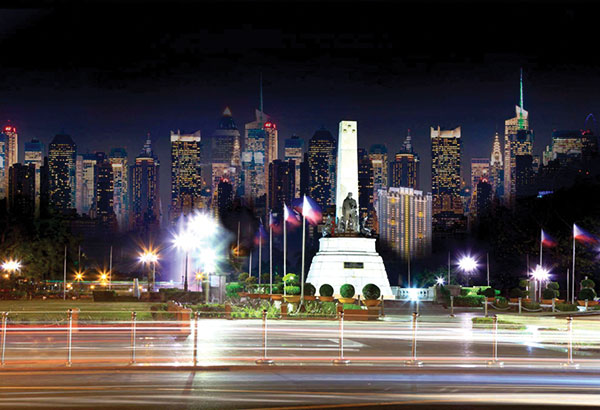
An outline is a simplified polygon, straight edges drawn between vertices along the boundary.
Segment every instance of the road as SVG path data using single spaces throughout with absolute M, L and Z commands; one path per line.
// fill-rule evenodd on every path
M 483 409 L 507 406 L 540 408 L 583 405 L 594 406 L 598 403 L 600 382 L 596 374 L 577 369 L 566 368 L 559 371 L 520 370 L 501 368 L 388 368 L 341 366 L 299 367 L 286 366 L 261 368 L 237 367 L 215 371 L 206 370 L 192 371 L 128 370 L 110 371 L 88 370 L 68 370 L 37 372 L 27 371 L 0 372 L 0 408 L 32 408 L 155 409 L 269 408 L 290 409 L 329 408 L 360 408 L 381 407 Z
M 509 365 L 515 364 L 554 366 L 567 362 L 569 358 L 569 339 L 573 341 L 572 358 L 582 367 L 600 367 L 600 322 L 576 320 L 570 336 L 565 319 L 526 319 L 517 328 L 501 325 L 496 333 L 490 328 L 471 328 L 471 315 L 461 315 L 455 318 L 444 316 L 424 316 L 419 318 L 415 330 L 409 315 L 389 317 L 382 322 L 344 322 L 344 357 L 356 364 L 402 364 L 410 359 L 427 363 L 484 363 L 494 359 L 494 341 L 496 341 L 497 360 Z M 272 320 L 267 325 L 267 356 L 279 364 L 328 363 L 340 355 L 340 324 L 336 321 L 310 320 Z M 261 320 L 241 320 L 205 319 L 199 321 L 197 343 L 197 365 L 220 365 L 248 364 L 263 356 L 263 328 Z M 6 338 L 5 363 L 6 367 L 31 366 L 64 366 L 68 357 L 68 333 L 66 329 L 17 328 L 9 328 Z M 132 361 L 132 340 L 130 327 L 113 328 L 109 326 L 72 333 L 71 366 L 118 364 L 126 366 Z M 136 327 L 135 348 L 135 364 L 150 364 L 188 365 L 193 363 L 194 335 L 173 334 L 173 330 L 150 328 L 141 321 Z

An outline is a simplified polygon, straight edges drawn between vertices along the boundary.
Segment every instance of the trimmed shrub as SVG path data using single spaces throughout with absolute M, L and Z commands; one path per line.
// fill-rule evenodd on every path
M 542 291 L 542 298 L 545 299 L 553 299 L 557 297 L 558 296 L 558 292 L 559 291 L 548 288 L 547 288 Z
M 340 289 L 340 293 L 341 297 L 346 298 L 353 298 L 355 294 L 355 289 L 353 285 L 347 283 L 343 285 L 342 285 Z
M 346 310 L 361 310 L 363 309 L 359 306 L 355 304 L 343 304 L 343 309 Z
M 560 287 L 558 282 L 550 282 L 547 284 L 547 288 L 550 289 L 557 291 L 558 291 Z
M 555 304 L 555 308 L 562 312 L 575 311 L 579 310 L 578 309 L 577 305 L 573 304 L 565 303 Z
M 484 290 L 483 294 L 487 297 L 492 298 L 496 296 L 496 292 L 495 289 L 491 288 L 488 288 Z
M 593 280 L 589 279 L 585 279 L 581 281 L 581 287 L 584 288 L 589 288 L 594 289 L 595 287 L 595 283 Z
M 102 290 L 98 291 L 93 291 L 93 298 L 94 302 L 112 302 L 116 300 L 117 293 L 113 290 Z
M 371 283 L 366 285 L 365 285 L 362 290 L 362 294 L 364 299 L 369 300 L 374 300 L 379 299 L 379 298 L 381 294 L 380 289 L 377 285 Z
M 593 288 L 584 288 L 579 292 L 578 299 L 582 301 L 586 300 L 590 300 L 591 301 L 595 299 L 596 295 L 596 293 Z
M 283 283 L 277 283 L 273 284 L 273 294 L 282 294 L 283 292 Z
M 288 273 L 282 278 L 283 282 L 287 285 L 297 285 L 299 284 L 299 280 L 297 275 L 293 273 Z
M 522 307 L 526 309 L 533 310 L 541 309 L 540 308 L 540 304 L 537 302 L 532 301 L 530 302 L 523 301 L 522 303 Z
M 470 289 L 462 288 L 461 288 L 460 292 L 460 296 L 464 297 L 468 296 L 471 292 L 471 290 Z
M 506 298 L 502 297 L 497 297 L 494 302 L 494 305 L 499 308 L 506 308 L 509 306 L 509 302 Z
M 243 272 L 238 275 L 238 282 L 245 282 L 246 280 L 249 276 L 249 274 L 245 272 Z
M 235 297 L 239 296 L 237 294 L 238 292 L 242 292 L 244 289 L 243 285 L 238 282 L 231 282 L 226 285 L 226 295 L 229 297 Z
M 519 287 L 522 288 L 527 288 L 529 284 L 529 281 L 526 279 L 523 279 L 519 280 Z
M 464 307 L 479 307 L 483 305 L 484 297 L 484 296 L 477 295 L 474 295 L 470 296 L 463 296 L 455 297 L 454 300 L 454 304 L 455 306 Z
M 301 294 L 301 290 L 300 286 L 294 285 L 288 285 L 290 286 L 285 286 L 285 289 L 286 295 L 295 296 L 295 295 L 299 295 Z
M 319 294 L 320 296 L 331 297 L 333 294 L 334 290 L 332 286 L 328 284 L 324 284 L 320 286 L 319 290 Z
M 510 298 L 515 298 L 524 297 L 525 293 L 522 289 L 518 288 L 514 288 L 510 290 L 509 295 Z
M 304 294 L 310 296 L 314 296 L 316 292 L 316 288 L 310 283 L 305 283 L 304 288 Z

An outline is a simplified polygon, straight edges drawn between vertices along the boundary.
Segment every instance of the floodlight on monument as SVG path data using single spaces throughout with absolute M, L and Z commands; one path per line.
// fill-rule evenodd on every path
M 478 265 L 477 261 L 473 256 L 468 255 L 461 257 L 462 258 L 458 261 L 458 265 L 461 270 L 466 273 L 469 274 L 475 270 L 477 269 Z
M 548 270 L 542 266 L 538 265 L 537 265 L 535 269 L 532 272 L 532 276 L 533 276 L 535 280 L 542 282 L 543 281 L 547 281 L 549 278 L 549 270 Z
M 445 281 L 443 277 L 437 277 L 436 281 L 437 285 L 443 286 L 445 283 Z

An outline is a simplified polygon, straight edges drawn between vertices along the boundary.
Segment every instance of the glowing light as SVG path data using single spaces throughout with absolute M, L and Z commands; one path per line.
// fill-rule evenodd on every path
M 478 266 L 477 262 L 475 258 L 469 255 L 468 255 L 461 258 L 458 263 L 459 268 L 466 273 L 470 273 L 475 270 L 476 270 Z
M 266 122 L 264 125 L 265 128 L 275 128 L 275 124 L 271 122 Z
M 539 265 L 537 265 L 535 269 L 532 271 L 532 275 L 536 280 L 541 281 L 545 281 L 549 279 L 549 271 L 545 268 Z
M 440 285 L 444 285 L 445 283 L 444 278 L 440 277 L 438 277 L 436 281 L 437 284 Z
M 415 288 L 409 288 L 408 292 L 409 296 L 409 299 L 413 301 L 418 301 L 419 299 L 419 289 Z
M 76 272 L 75 275 L 75 280 L 78 281 L 82 281 L 83 279 L 83 272 Z
M 2 265 L 2 269 L 11 272 L 17 271 L 21 269 L 21 263 L 20 261 L 12 260 L 8 260 L 10 261 L 5 261 Z
M 103 282 L 108 280 L 108 273 L 104 272 L 101 272 L 99 278 L 100 281 L 104 281 Z
M 153 251 L 149 250 L 144 252 L 139 255 L 139 261 L 142 263 L 156 263 L 158 260 L 158 255 Z
M 95 288 L 95 285 L 91 285 L 90 288 L 92 290 L 96 289 Z

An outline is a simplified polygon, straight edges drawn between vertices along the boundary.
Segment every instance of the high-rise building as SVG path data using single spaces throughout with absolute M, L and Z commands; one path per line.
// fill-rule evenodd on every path
M 337 144 L 335 139 L 329 131 L 325 129 L 320 129 L 315 132 L 308 145 L 308 154 L 309 183 L 308 185 L 309 195 L 324 211 L 327 207 L 335 205 L 336 173 L 336 154 Z
M 128 159 L 126 150 L 123 148 L 114 148 L 110 150 L 109 161 L 112 167 L 113 179 L 113 207 L 117 220 L 118 225 L 120 230 L 125 230 L 129 228 L 129 180 Z
M 265 114 L 256 109 L 256 121 L 245 124 L 245 138 L 244 151 L 242 154 L 242 163 L 244 183 L 244 199 L 249 204 L 253 204 L 257 199 L 266 195 L 266 182 L 268 179 L 268 169 L 269 159 L 267 156 L 267 135 L 265 125 L 268 122 L 271 128 L 273 124 L 266 120 Z
M 478 193 L 475 195 L 476 201 L 472 206 L 476 208 L 476 214 L 479 218 L 484 217 L 490 214 L 491 210 L 492 200 L 492 186 L 487 178 L 481 178 L 474 189 Z
M 150 135 L 148 135 L 146 142 L 140 154 L 136 157 L 135 162 L 131 167 L 131 221 L 133 230 L 147 234 L 160 228 L 161 216 L 159 174 L 159 162 L 152 150 Z
M 418 155 L 412 149 L 410 130 L 408 130 L 408 134 L 403 144 L 402 150 L 395 155 L 394 160 L 390 163 L 389 182 L 390 186 L 395 187 L 409 187 L 417 190 L 419 183 L 419 167 L 420 163 Z
M 35 167 L 35 182 L 34 180 L 35 188 L 35 210 L 34 215 L 38 218 L 40 215 L 40 200 L 41 178 L 41 169 L 43 165 L 43 156 L 44 146 L 38 139 L 34 138 L 29 142 L 25 142 L 24 147 L 24 164 L 27 165 L 33 164 Z
M 65 134 L 57 134 L 49 144 L 48 156 L 49 198 L 49 205 L 55 209 L 61 211 L 68 211 L 75 208 L 76 192 L 76 187 L 75 183 L 76 175 L 76 145 L 70 136 Z
M 294 196 L 297 198 L 301 197 L 300 191 L 301 167 L 304 151 L 304 139 L 301 138 L 295 135 L 291 136 L 293 137 L 285 139 L 284 148 L 284 158 L 286 161 L 293 160 L 295 164 L 295 191 Z
M 233 185 L 224 177 L 219 183 L 217 189 L 217 211 L 219 216 L 222 217 L 228 209 L 229 210 L 233 205 L 233 193 L 234 195 Z
M 524 129 L 519 129 L 514 134 L 510 134 L 506 140 L 509 145 L 508 159 L 509 163 L 508 171 L 511 173 L 508 176 L 509 182 L 506 181 L 507 177 L 506 173 L 507 169 L 506 164 L 507 159 L 505 156 L 505 191 L 506 205 L 510 206 L 514 205 L 514 200 L 516 199 L 517 183 L 517 157 L 522 156 L 528 156 L 533 158 L 533 147 L 534 135 L 532 130 Z
M 560 164 L 563 166 L 575 161 L 580 161 L 588 157 L 597 152 L 597 145 L 596 138 L 590 131 L 572 130 L 561 130 L 559 131 L 553 131 L 551 144 L 547 146 L 543 154 L 543 165 L 547 166 L 549 162 L 558 159 Z
M 96 154 L 85 153 L 77 155 L 76 170 L 76 184 L 77 188 L 76 203 L 77 212 L 81 215 L 85 214 L 88 215 L 95 211 L 96 197 L 96 170 L 97 158 Z
M 305 152 L 303 156 L 303 160 L 300 167 L 300 197 L 306 195 L 310 196 L 310 188 L 309 190 L 310 182 L 310 172 L 308 156 L 308 152 Z
M 283 204 L 291 204 L 291 203 L 295 196 L 295 161 L 293 160 L 285 161 L 279 160 L 275 160 L 269 164 L 269 201 L 268 205 L 269 209 L 279 214 L 283 208 Z
M 12 214 L 17 214 L 23 217 L 32 218 L 35 214 L 36 195 L 35 178 L 36 166 L 33 164 L 25 165 L 18 163 L 14 163 L 9 169 L 9 179 L 8 206 Z
M 7 166 L 9 167 L 19 162 L 18 159 L 18 136 L 17 131 L 15 127 L 10 125 L 4 126 L 3 132 L 6 137 L 6 158 Z
M 460 176 L 461 154 L 461 127 L 444 131 L 438 126 L 437 130 L 431 126 L 432 162 L 432 175 L 433 219 L 434 229 L 438 231 L 464 229 L 464 214 L 461 196 L 461 180 Z
M 516 155 L 532 155 L 531 146 L 528 153 L 516 153 L 520 150 L 514 146 L 513 142 L 518 131 L 525 131 L 529 130 L 529 120 L 528 111 L 524 110 L 523 93 L 523 84 L 522 71 L 521 69 L 520 84 L 520 96 L 519 105 L 515 106 L 516 116 L 505 121 L 504 146 L 504 204 L 511 207 L 514 202 L 515 188 L 515 161 Z M 521 149 L 526 148 L 522 146 Z
M 169 218 L 172 223 L 182 215 L 186 215 L 197 209 L 201 209 L 204 205 L 202 194 L 202 183 L 200 166 L 201 160 L 201 136 L 200 131 L 190 134 L 181 134 L 180 131 L 175 132 L 171 131 L 171 206 Z
M 504 191 L 504 171 L 502 151 L 501 149 L 499 133 L 496 131 L 494 138 L 493 146 L 490 158 L 490 169 L 489 173 L 490 177 L 488 182 L 492 185 L 492 197 L 500 199 L 503 195 Z
M 388 190 L 379 190 L 376 208 L 379 222 L 379 237 L 383 241 L 404 259 L 428 256 L 431 252 L 432 236 L 432 195 L 406 187 L 390 187 Z
M 372 163 L 373 177 L 373 185 L 375 196 L 379 189 L 384 189 L 388 187 L 388 156 L 387 147 L 383 144 L 375 144 L 370 147 L 368 156 Z
M 3 200 L 7 198 L 8 190 L 8 170 L 6 158 L 6 137 L 4 134 L 0 134 L 0 200 Z
M 358 191 L 359 219 L 360 223 L 366 222 L 365 226 L 370 229 L 376 230 L 377 227 L 373 225 L 374 221 L 374 203 L 375 199 L 374 190 L 374 183 L 375 175 L 373 163 L 365 149 L 359 148 L 358 151 Z
M 229 107 L 226 107 L 219 122 L 217 129 L 213 133 L 211 141 L 212 145 L 212 155 L 210 159 L 212 164 L 211 175 L 212 180 L 210 181 L 214 204 L 217 204 L 217 191 L 218 185 L 223 178 L 227 179 L 236 189 L 239 186 L 241 178 L 241 158 L 240 133 L 236 125 Z
M 95 174 L 96 178 L 95 183 L 95 217 L 103 221 L 110 222 L 116 222 L 114 210 L 114 180 L 113 167 L 104 153 L 96 153 L 97 157 L 96 169 Z
M 477 205 L 477 195 L 478 189 L 477 189 L 479 181 L 482 179 L 489 181 L 490 169 L 490 160 L 487 158 L 471 158 L 471 188 L 470 211 L 471 217 L 476 217 L 478 208 Z
M 533 167 L 533 155 L 517 155 L 515 159 L 515 177 L 514 181 L 515 189 L 515 198 L 520 198 L 529 196 L 533 196 L 537 194 L 534 177 L 535 175 Z

